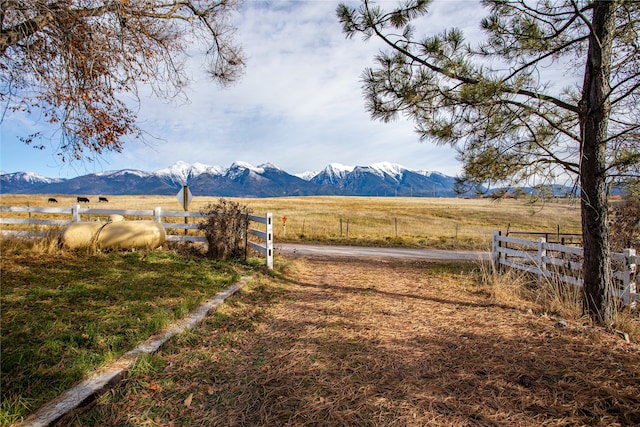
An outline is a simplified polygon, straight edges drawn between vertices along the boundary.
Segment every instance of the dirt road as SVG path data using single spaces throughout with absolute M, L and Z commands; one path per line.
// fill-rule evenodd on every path
M 447 250 L 423 248 L 366 247 L 352 246 L 309 245 L 304 244 L 276 244 L 275 249 L 276 254 L 282 254 L 300 256 L 325 256 L 342 257 L 365 258 L 411 259 L 418 259 L 434 261 L 468 261 L 489 260 L 491 255 L 490 252 L 480 251 L 456 250 Z

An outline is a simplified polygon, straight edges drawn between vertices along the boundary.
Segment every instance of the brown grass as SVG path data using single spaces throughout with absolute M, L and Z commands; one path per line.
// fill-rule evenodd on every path
M 554 278 L 540 278 L 536 275 L 520 270 L 504 267 L 499 270 L 495 269 L 492 263 L 483 263 L 480 268 L 480 278 L 487 291 L 496 302 L 513 306 L 523 310 L 537 310 L 577 321 L 582 318 L 582 307 L 581 303 L 582 293 L 581 288 L 564 283 Z
M 553 316 L 587 324 L 591 321 L 583 314 L 583 288 L 565 283 L 556 278 L 540 278 L 536 275 L 519 270 L 508 268 L 494 269 L 492 263 L 483 263 L 479 269 L 478 280 L 483 286 L 486 293 L 498 304 L 505 304 L 529 312 L 536 312 L 544 316 Z M 636 343 L 640 342 L 640 310 L 624 304 L 622 300 L 618 299 L 615 306 L 613 322 L 608 326 L 613 333 L 621 332 L 626 333 L 630 340 Z M 559 271 L 558 275 L 567 273 Z
M 543 204 L 532 204 L 525 200 L 503 200 L 498 202 L 484 199 L 375 197 L 284 197 L 280 198 L 246 199 L 231 199 L 249 207 L 255 214 L 274 213 L 274 237 L 276 241 L 301 242 L 309 241 L 330 243 L 449 248 L 489 248 L 492 231 L 505 230 L 510 226 L 511 230 L 555 232 L 559 225 L 562 233 L 580 233 L 579 204 L 569 200 L 553 200 Z M 182 210 L 175 196 L 108 196 L 109 204 L 97 203 L 97 196 L 91 196 L 92 202 L 82 207 L 96 207 L 114 209 L 152 209 L 158 205 L 165 210 Z M 1 205 L 36 206 L 52 206 L 46 202 L 50 195 L 2 195 Z M 209 203 L 217 203 L 218 197 L 194 197 L 189 209 L 198 212 Z M 59 202 L 56 207 L 70 207 L 76 203 L 75 196 L 54 195 Z M 282 220 L 287 218 L 285 231 Z M 43 216 L 48 214 L 32 214 Z
M 287 261 L 284 275 L 275 279 L 261 278 L 226 305 L 198 329 L 171 342 L 160 354 L 145 360 L 121 387 L 101 399 L 91 411 L 73 420 L 74 425 L 268 426 L 523 426 L 636 425 L 640 423 L 640 365 L 637 348 L 605 330 L 569 320 L 566 327 L 560 327 L 554 318 L 525 311 L 520 304 L 499 303 L 476 278 L 478 268 L 472 264 L 431 264 L 417 261 L 333 260 L 316 258 Z

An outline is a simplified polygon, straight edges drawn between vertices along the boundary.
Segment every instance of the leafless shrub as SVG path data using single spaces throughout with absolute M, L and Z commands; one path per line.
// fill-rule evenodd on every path
M 609 215 L 610 245 L 612 251 L 620 252 L 626 248 L 635 248 L 640 249 L 640 198 L 633 200 L 628 200 L 622 203 L 617 204 L 611 207 Z
M 205 221 L 199 224 L 199 229 L 204 231 L 208 244 L 207 256 L 211 258 L 220 259 L 237 259 L 243 257 L 245 253 L 246 239 L 246 235 L 248 227 L 248 215 L 249 211 L 246 206 L 242 206 L 238 203 L 221 198 L 216 204 L 210 203 L 200 210 Z

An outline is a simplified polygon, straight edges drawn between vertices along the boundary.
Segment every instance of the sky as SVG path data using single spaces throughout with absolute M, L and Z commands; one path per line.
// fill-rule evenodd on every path
M 168 167 L 178 161 L 228 167 L 237 160 L 257 165 L 271 163 L 292 174 L 321 170 L 331 163 L 364 166 L 380 162 L 397 163 L 409 169 L 440 172 L 452 176 L 460 173 L 461 167 L 452 148 L 419 141 L 413 123 L 403 118 L 391 123 L 374 122 L 365 110 L 360 78 L 364 69 L 373 65 L 374 56 L 383 48 L 382 41 L 371 39 L 366 42 L 358 37 L 347 39 L 342 32 L 335 10 L 340 1 L 326 0 L 246 0 L 241 10 L 234 16 L 238 40 L 247 58 L 246 72 L 239 82 L 228 88 L 223 88 L 207 79 L 196 55 L 188 60 L 192 82 L 187 90 L 188 102 L 166 102 L 145 95 L 141 100 L 138 123 L 149 135 L 144 143 L 138 141 L 126 142 L 123 153 L 107 153 L 94 162 L 77 162 L 61 164 L 55 151 L 56 141 L 51 141 L 47 149 L 37 150 L 22 143 L 17 138 L 34 132 L 44 125 L 21 115 L 7 113 L 1 125 L 0 169 L 5 172 L 30 171 L 46 177 L 69 178 L 90 173 L 124 169 L 152 171 Z M 417 29 L 417 34 L 434 33 L 453 26 L 463 28 L 468 38 L 479 37 L 479 21 L 485 14 L 477 0 L 442 0 L 434 2 L 429 14 Z M 379 1 L 387 8 L 395 7 L 397 1 Z

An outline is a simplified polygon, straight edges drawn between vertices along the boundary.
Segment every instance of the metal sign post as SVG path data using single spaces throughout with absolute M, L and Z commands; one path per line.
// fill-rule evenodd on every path
M 178 192 L 176 196 L 178 200 L 182 205 L 184 210 L 187 211 L 190 203 L 193 197 L 188 187 L 188 185 L 184 185 L 182 189 Z M 185 225 L 189 224 L 188 223 L 188 218 L 189 217 L 185 216 Z M 185 226 L 184 234 L 186 235 L 188 230 Z

